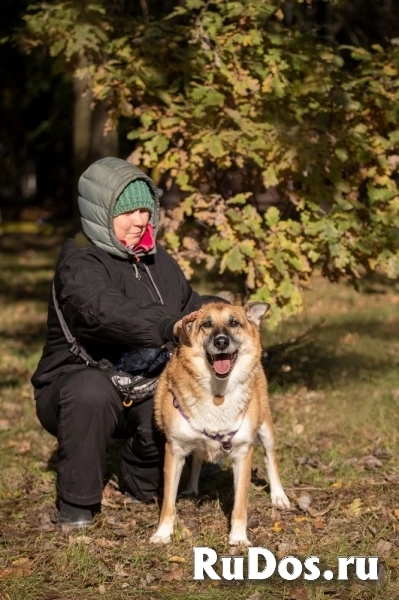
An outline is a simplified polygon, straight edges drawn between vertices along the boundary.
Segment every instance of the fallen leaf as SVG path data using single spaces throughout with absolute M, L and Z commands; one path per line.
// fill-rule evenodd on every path
M 154 578 L 155 579 L 161 579 L 164 577 L 165 573 L 166 572 L 159 570 L 161 569 L 154 569 L 151 574 Z
M 282 522 L 276 521 L 273 523 L 272 530 L 274 533 L 278 533 L 283 530 Z
M 19 566 L 29 564 L 31 561 L 28 559 L 30 558 L 22 557 L 12 561 L 11 565 L 12 564 L 14 566 Z
M 3 579 L 4 579 L 10 575 L 13 571 L 13 569 L 11 568 L 6 568 L 4 569 L 0 569 L 0 580 Z
M 356 497 L 348 507 L 348 512 L 351 516 L 358 517 L 359 517 L 362 511 L 363 507 L 363 503 L 361 499 Z
M 184 573 L 184 571 L 182 567 L 178 566 L 177 567 L 173 569 L 168 573 L 166 573 L 163 579 L 163 581 L 181 581 L 183 577 Z
M 296 587 L 292 589 L 290 597 L 290 600 L 308 600 L 308 592 L 306 588 L 304 587 Z
M 377 577 L 378 577 L 377 581 L 377 585 L 381 586 L 384 585 L 386 578 L 386 573 L 385 566 L 382 564 L 384 563 L 379 562 L 377 572 Z
M 12 563 L 13 567 L 6 568 L 4 569 L 0 569 L 0 580 L 8 577 L 9 576 L 26 576 L 31 574 L 33 562 L 28 559 L 22 558 L 23 559 L 18 559 Z
M 305 493 L 303 493 L 297 500 L 298 507 L 303 511 L 306 512 L 308 509 L 311 503 L 311 498 L 309 494 Z
M 119 508 L 119 505 L 114 502 L 111 501 L 106 498 L 103 497 L 101 501 L 101 506 L 103 506 L 109 508 L 115 509 Z
M 246 600 L 261 600 L 261 597 L 259 592 L 255 592 L 246 598 Z
M 106 593 L 106 589 L 104 584 L 100 584 L 98 588 L 98 591 L 100 595 L 104 595 Z
M 379 444 L 380 443 L 376 443 L 373 448 L 372 451 L 372 455 L 380 459 L 388 459 L 392 458 L 392 454 L 389 452 L 387 450 L 384 446 Z
M 15 447 L 15 453 L 18 454 L 25 454 L 31 451 L 31 444 L 30 440 L 11 440 L 8 442 L 8 446 Z
M 369 470 L 370 470 L 383 467 L 381 460 L 375 456 L 371 455 L 367 455 L 359 459 L 358 464 Z
M 103 537 L 95 540 L 96 545 L 97 545 L 102 548 L 113 548 L 119 545 L 119 543 L 115 541 L 109 540 Z
M 392 391 L 392 397 L 394 401 L 395 402 L 399 404 L 399 388 Z
M 377 531 L 376 528 L 375 528 L 369 524 L 368 523 L 367 527 L 369 530 L 373 535 L 374 536 L 376 536 Z
M 181 531 L 181 539 L 184 540 L 191 539 L 193 536 L 192 531 L 186 527 L 184 525 Z
M 301 456 L 295 459 L 295 464 L 297 464 L 301 466 L 304 465 L 309 466 L 313 468 L 325 469 L 325 465 L 318 459 L 314 457 L 305 456 Z
M 249 517 L 248 521 L 247 526 L 249 529 L 254 529 L 258 527 L 259 527 L 259 514 L 257 513 L 252 513 Z
M 41 598 L 44 600 L 67 600 L 63 594 L 55 590 L 50 590 Z
M 298 423 L 294 425 L 294 430 L 295 434 L 300 435 L 303 433 L 305 428 L 303 424 L 299 423 Z
M 119 577 L 129 577 L 129 574 L 123 570 L 121 569 L 117 571 L 116 570 L 116 575 Z
M 129 577 L 129 574 L 124 571 L 123 569 L 123 565 L 119 563 L 116 563 L 114 566 L 115 572 L 117 576 L 122 577 Z
M 187 560 L 183 557 L 179 556 L 173 556 L 169 558 L 168 561 L 174 563 L 185 563 L 186 561 Z
M 282 543 L 279 544 L 277 550 L 277 557 L 280 561 L 281 560 L 287 556 L 291 547 L 290 544 L 282 542 Z
M 318 510 L 311 507 L 308 508 L 308 513 L 314 518 L 326 515 L 329 512 L 333 509 L 335 505 L 335 501 L 331 501 L 324 509 Z
M 380 556 L 386 557 L 390 555 L 391 553 L 392 547 L 392 543 L 386 540 L 380 540 L 377 542 L 376 547 L 376 553 Z
M 68 539 L 69 544 L 73 544 L 80 543 L 88 545 L 92 542 L 92 538 L 91 538 L 88 536 L 83 535 L 74 537 L 74 536 L 70 535 Z
M 395 484 L 399 483 L 399 476 L 395 474 L 389 474 L 385 475 L 385 480 L 391 483 Z

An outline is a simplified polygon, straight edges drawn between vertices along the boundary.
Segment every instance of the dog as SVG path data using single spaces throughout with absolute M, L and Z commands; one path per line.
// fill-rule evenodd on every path
M 193 321 L 186 324 L 177 349 L 160 378 L 154 400 L 155 421 L 166 437 L 164 472 L 164 493 L 159 525 L 150 542 L 155 543 L 170 543 L 173 533 L 176 497 L 180 478 L 186 456 L 192 454 L 192 463 L 189 481 L 185 494 L 198 494 L 198 483 L 202 461 L 215 462 L 230 454 L 233 464 L 235 498 L 229 537 L 229 545 L 251 545 L 247 537 L 247 509 L 253 450 L 257 434 L 264 448 L 272 504 L 281 509 L 289 508 L 289 502 L 281 483 L 274 448 L 274 433 L 267 392 L 267 382 L 261 362 L 262 351 L 259 328 L 261 319 L 269 308 L 269 304 L 257 302 L 248 304 L 244 307 L 215 302 L 202 307 Z

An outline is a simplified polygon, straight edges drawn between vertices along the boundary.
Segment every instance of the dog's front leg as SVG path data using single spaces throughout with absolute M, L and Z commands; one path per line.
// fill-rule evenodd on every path
M 274 438 L 273 425 L 266 420 L 261 426 L 258 433 L 260 439 L 265 451 L 265 464 L 270 486 L 270 495 L 272 504 L 278 508 L 282 509 L 290 507 L 290 503 L 285 493 L 280 479 L 274 447 Z
M 247 537 L 247 511 L 248 499 L 251 476 L 251 472 L 253 449 L 253 445 L 240 450 L 238 455 L 233 459 L 234 487 L 235 496 L 231 522 L 231 529 L 229 537 L 229 544 L 234 545 L 243 544 L 247 546 L 251 545 Z
M 165 449 L 164 476 L 164 493 L 159 525 L 157 530 L 154 535 L 150 538 L 150 543 L 169 543 L 172 539 L 175 516 L 175 506 L 178 487 L 185 458 L 182 453 L 173 452 L 170 442 L 166 442 Z

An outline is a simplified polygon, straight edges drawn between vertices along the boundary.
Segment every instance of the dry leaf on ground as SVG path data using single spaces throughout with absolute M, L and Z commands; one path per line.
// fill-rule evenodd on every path
M 298 507 L 303 511 L 305 512 L 308 510 L 311 503 L 311 498 L 309 494 L 305 493 L 303 493 L 297 500 Z
M 386 557 L 390 555 L 392 550 L 392 543 L 389 541 L 381 539 L 377 543 L 375 548 L 376 553 L 380 556 Z
M 363 503 L 361 499 L 356 497 L 348 507 L 347 510 L 348 514 L 354 517 L 359 517 L 363 509 Z
M 174 563 L 185 563 L 186 561 L 184 557 L 178 556 L 173 556 L 169 558 L 168 561 Z
M 335 506 L 335 501 L 331 501 L 324 509 L 318 510 L 309 506 L 308 511 L 309 515 L 314 518 L 323 516 L 325 515 L 332 510 Z
M 292 589 L 290 597 L 290 600 L 308 600 L 308 597 L 309 598 L 307 589 L 304 587 L 296 587 Z
M 184 575 L 184 571 L 182 567 L 178 566 L 174 567 L 168 574 L 167 572 L 163 578 L 163 581 L 170 581 L 168 582 L 175 581 L 180 581 L 182 580 Z
M 381 460 L 375 456 L 371 455 L 366 455 L 359 459 L 358 464 L 366 469 L 371 470 L 378 468 L 380 468 L 383 466 Z

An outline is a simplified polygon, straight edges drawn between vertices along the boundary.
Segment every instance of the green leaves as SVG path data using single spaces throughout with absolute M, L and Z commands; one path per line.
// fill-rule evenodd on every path
M 390 277 L 398 277 L 399 192 L 396 180 L 399 163 L 399 89 L 398 85 L 399 45 L 339 48 L 322 42 L 310 29 L 285 28 L 279 1 L 233 0 L 209 3 L 198 0 L 184 0 L 162 20 L 151 19 L 145 27 L 142 17 L 115 18 L 106 13 L 103 2 L 58 1 L 34 7 L 25 15 L 26 27 L 18 40 L 27 53 L 41 45 L 76 75 L 86 78 L 96 100 L 106 99 L 111 121 L 116 124 L 123 116 L 132 150 L 131 159 L 138 165 L 166 177 L 190 194 L 174 211 L 165 236 L 165 243 L 189 274 L 194 252 L 183 244 L 187 215 L 200 231 L 196 258 L 233 275 L 243 274 L 254 299 L 272 302 L 274 324 L 301 309 L 300 284 L 318 267 L 331 281 L 343 276 L 353 279 L 365 271 L 379 268 Z M 78 72 L 75 66 L 83 55 L 88 67 Z

